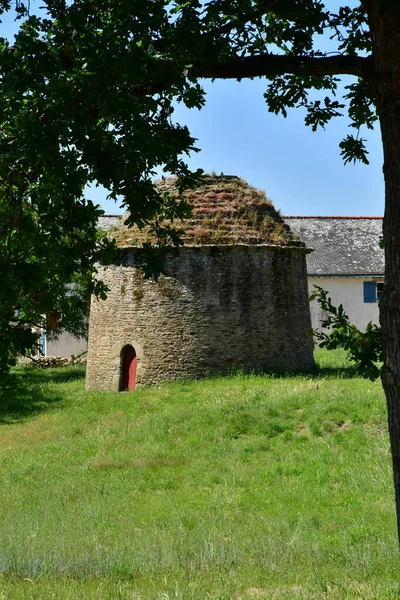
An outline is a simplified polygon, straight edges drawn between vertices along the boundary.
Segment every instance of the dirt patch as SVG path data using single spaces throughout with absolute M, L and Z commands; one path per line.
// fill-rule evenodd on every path
M 336 422 L 331 422 L 332 425 L 335 430 L 346 430 L 350 428 L 351 426 L 351 421 L 347 419 Z
M 48 427 L 45 430 L 41 429 L 41 424 L 36 421 L 14 425 L 6 430 L 0 432 L 0 444 L 2 451 L 7 450 L 13 450 L 16 448 L 28 448 L 32 446 L 32 444 L 38 444 L 46 442 L 53 438 L 57 435 L 58 430 L 55 426 L 54 428 Z

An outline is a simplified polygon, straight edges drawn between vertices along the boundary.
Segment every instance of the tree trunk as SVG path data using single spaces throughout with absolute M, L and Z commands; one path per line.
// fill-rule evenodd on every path
M 400 29 L 400 11 L 397 3 L 385 4 L 376 0 L 365 0 L 373 43 L 373 68 L 368 79 L 375 96 L 377 113 L 380 121 L 384 158 L 385 198 L 385 208 L 383 228 L 385 251 L 385 283 L 382 298 L 380 302 L 380 320 L 382 328 L 382 339 L 384 363 L 382 381 L 386 397 L 388 412 L 388 423 L 392 456 L 396 505 L 397 528 L 400 543 L 400 46 L 398 38 Z
M 382 381 L 386 397 L 388 412 L 388 423 L 393 465 L 398 533 L 400 543 L 400 111 L 395 121 L 391 116 L 393 112 L 389 109 L 387 114 L 380 116 L 384 151 L 385 202 L 384 226 L 383 224 L 385 250 L 385 282 L 383 294 L 380 304 L 380 320 L 382 327 L 382 338 L 384 362 Z

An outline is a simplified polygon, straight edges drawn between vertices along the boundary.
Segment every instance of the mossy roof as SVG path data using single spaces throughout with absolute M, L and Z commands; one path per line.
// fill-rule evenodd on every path
M 192 206 L 191 216 L 183 220 L 175 220 L 173 224 L 177 230 L 185 246 L 250 244 L 266 244 L 282 246 L 305 246 L 302 242 L 293 234 L 264 192 L 256 189 L 237 176 L 219 175 L 204 175 L 196 188 L 184 191 L 181 197 Z M 125 215 L 117 226 L 110 233 L 120 247 L 139 246 L 146 242 L 154 243 L 158 242 L 151 235 L 148 228 L 128 227 L 124 225 Z M 166 178 L 156 183 L 162 191 L 167 191 L 172 195 L 178 196 L 175 178 Z

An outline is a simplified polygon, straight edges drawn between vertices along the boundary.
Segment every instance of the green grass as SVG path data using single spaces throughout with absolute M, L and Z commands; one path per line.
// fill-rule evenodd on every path
M 97 599 L 133 600 L 206 599 L 380 599 L 400 598 L 399 563 L 385 406 L 380 383 L 362 380 L 347 366 L 343 354 L 318 351 L 319 369 L 315 375 L 261 376 L 245 375 L 170 384 L 122 394 L 85 392 L 82 368 L 41 371 L 19 369 L 16 397 L 0 416 L 0 600 Z

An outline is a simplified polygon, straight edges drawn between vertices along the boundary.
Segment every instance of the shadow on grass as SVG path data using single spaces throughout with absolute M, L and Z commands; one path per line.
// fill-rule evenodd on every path
M 47 370 L 43 369 L 36 369 L 28 367 L 16 370 L 12 375 L 11 385 L 0 402 L 0 424 L 7 424 L 19 422 L 35 415 L 49 410 L 65 401 L 65 395 L 53 386 L 47 384 L 59 384 L 83 379 L 85 375 L 85 370 L 81 367 L 63 368 Z
M 65 383 L 84 379 L 85 375 L 85 366 L 63 366 L 61 367 L 48 369 L 44 368 L 28 367 L 20 371 L 16 371 L 16 375 L 22 378 L 29 379 L 36 384 L 41 383 Z
M 358 378 L 362 377 L 359 369 L 355 366 L 350 365 L 342 366 L 319 365 L 315 363 L 314 367 L 309 369 L 301 369 L 290 371 L 286 371 L 278 368 L 274 368 L 263 371 L 262 374 L 269 375 L 277 378 L 294 377 L 306 377 L 312 379 L 319 379 L 329 377 L 329 378 L 346 379 Z
M 349 379 L 354 378 L 358 378 L 363 377 L 359 369 L 355 366 L 340 367 L 326 366 L 320 366 L 316 365 L 315 369 L 311 373 L 313 377 L 318 378 L 326 377 L 337 378 L 347 378 Z
M 339 366 L 329 365 L 320 365 L 316 362 L 313 368 L 305 369 L 300 369 L 286 370 L 275 367 L 267 369 L 261 369 L 257 370 L 241 368 L 231 369 L 227 372 L 221 372 L 210 377 L 231 377 L 243 375 L 267 376 L 276 378 L 295 377 L 305 377 L 313 379 L 317 379 L 329 377 L 332 378 L 349 379 L 362 377 L 360 370 L 354 365 L 343 365 Z

